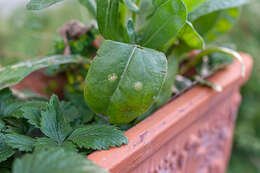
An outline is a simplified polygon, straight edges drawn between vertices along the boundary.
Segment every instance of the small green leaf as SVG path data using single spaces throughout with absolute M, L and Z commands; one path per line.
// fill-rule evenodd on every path
M 194 10 L 200 6 L 204 3 L 205 3 L 206 0 L 183 0 L 186 5 L 186 6 L 188 10 L 188 12 L 190 12 Z
M 174 84 L 175 76 L 177 75 L 178 69 L 178 63 L 177 58 L 173 55 L 172 55 L 168 57 L 168 67 L 167 78 L 159 95 L 155 105 L 156 105 L 155 108 L 158 108 L 164 105 L 172 96 L 172 88 Z
M 38 128 L 40 128 L 41 111 L 45 109 L 47 105 L 46 102 L 36 101 L 35 101 L 31 103 L 32 105 L 23 106 L 21 109 L 21 110 L 23 113 L 23 117 L 28 120 L 28 122 L 32 125 L 33 125 Z
M 9 147 L 6 143 L 6 137 L 2 134 L 0 132 L 0 162 L 2 162 L 6 160 L 10 157 L 15 153 L 12 149 L 12 148 Z
M 60 148 L 58 147 L 60 147 L 67 151 L 72 151 L 77 152 L 77 148 L 76 147 L 72 142 L 68 141 L 66 141 L 60 145 L 57 143 L 57 141 L 51 138 L 47 138 L 43 137 L 44 138 L 40 138 L 36 139 L 35 146 L 36 150 L 48 149 L 52 147 Z
M 191 20 L 194 20 L 200 17 L 216 11 L 223 10 L 225 9 L 238 7 L 248 3 L 252 2 L 252 0 L 206 0 L 206 1 L 202 6 L 191 13 Z
M 116 124 L 123 124 L 128 123 L 133 120 L 138 116 L 148 110 L 154 102 L 159 93 L 166 78 L 167 68 L 167 60 L 164 54 L 151 49 L 144 48 L 133 45 L 110 41 L 106 40 L 97 53 L 99 55 L 94 59 L 86 78 L 85 99 L 90 108 L 95 112 L 109 117 L 109 121 Z
M 58 56 L 53 56 L 40 59 L 36 59 L 29 61 L 22 62 L 17 64 L 5 67 L 0 69 L 0 90 L 4 88 L 6 88 L 16 84 L 23 80 L 23 79 L 31 73 L 39 69 L 50 66 L 55 65 L 73 63 L 78 63 L 83 61 L 82 57 L 76 56 L 66 56 L 56 55 Z
M 120 12 L 119 14 L 120 9 L 119 8 L 120 0 L 96 0 L 97 4 L 97 17 L 98 27 L 100 32 L 105 39 L 111 40 L 124 42 L 128 42 L 127 34 L 125 29 L 124 28 L 121 24 L 120 19 Z
M 41 116 L 42 114 L 41 121 L 41 131 L 47 136 L 54 139 L 58 142 L 59 145 L 61 145 L 67 136 L 71 133 L 72 129 L 64 114 L 64 110 L 62 109 L 62 105 L 59 100 L 57 96 L 53 95 L 50 100 L 45 111 L 42 111 Z
M 138 12 L 139 11 L 139 7 L 132 1 L 134 0 L 123 0 L 125 4 L 128 9 L 134 12 Z
M 35 142 L 33 138 L 26 136 L 18 134 L 9 134 L 5 135 L 6 137 L 6 141 L 7 145 L 14 149 L 18 149 L 20 151 L 24 151 L 28 152 L 33 150 L 33 146 Z
M 163 46 L 169 41 L 176 37 L 179 32 L 185 23 L 187 16 L 187 11 L 185 6 L 182 0 L 168 0 L 168 1 L 164 3 L 160 6 L 157 9 L 150 19 L 144 25 L 140 30 L 139 33 L 139 44 L 145 47 L 154 48 L 162 47 Z
M 69 140 L 81 147 L 88 149 L 100 150 L 105 149 L 109 149 L 109 147 L 122 146 L 120 145 L 127 144 L 128 142 L 127 137 L 123 135 L 121 131 L 112 126 L 106 125 L 88 125 L 88 126 L 81 128 L 76 129 L 71 135 L 68 139 Z
M 0 132 L 5 129 L 5 124 L 0 118 Z
M 97 166 L 91 161 L 88 160 L 83 156 L 74 152 L 70 152 L 62 149 L 52 148 L 48 150 L 43 150 L 36 152 L 32 154 L 27 154 L 20 159 L 16 159 L 13 165 L 13 173 L 108 173 L 104 169 Z
M 27 5 L 27 9 L 32 10 L 40 10 L 51 6 L 52 5 L 62 1 L 64 0 L 30 0 L 30 1 Z
M 136 34 L 133 20 L 130 18 L 127 23 L 127 31 L 130 41 L 130 43 L 134 44 L 135 42 L 136 44 Z
M 96 1 L 94 0 L 79 0 L 80 4 L 81 4 L 87 8 L 90 13 L 93 17 L 96 17 L 96 10 L 97 12 L 96 7 L 97 9 L 96 5 Z
M 179 38 L 185 42 L 187 46 L 188 45 L 190 48 L 197 49 L 203 49 L 205 46 L 204 40 L 203 39 L 197 32 L 193 26 L 190 22 L 189 23 L 187 20 L 185 25 L 179 34 Z

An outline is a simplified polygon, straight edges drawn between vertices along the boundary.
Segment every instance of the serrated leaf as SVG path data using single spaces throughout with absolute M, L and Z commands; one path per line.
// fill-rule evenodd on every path
M 100 32 L 105 39 L 111 40 L 124 42 L 128 42 L 126 31 L 122 25 L 120 21 L 120 17 L 119 6 L 120 0 L 96 0 L 97 4 L 97 17 L 98 27 Z
M 42 111 L 41 115 L 41 131 L 47 136 L 54 139 L 58 142 L 59 145 L 61 145 L 67 136 L 71 133 L 72 129 L 69 122 L 67 121 L 64 115 L 64 110 L 62 110 L 61 104 L 57 96 L 53 95 L 50 100 L 45 111 Z
M 28 120 L 28 122 L 32 125 L 33 125 L 38 128 L 40 128 L 41 111 L 45 109 L 43 108 L 46 108 L 47 104 L 45 103 L 47 102 L 35 101 L 31 103 L 33 105 L 28 105 L 21 108 L 21 110 L 23 113 L 23 117 Z
M 5 140 L 6 140 L 5 136 L 4 135 L 0 133 L 0 162 L 2 162 L 6 160 L 10 157 L 15 153 L 12 149 L 13 148 L 11 148 L 7 145 Z
M 206 0 L 183 0 L 186 5 L 186 6 L 188 10 L 188 12 L 190 12 L 194 10 L 200 6 L 204 3 L 205 3 Z
M 20 159 L 16 159 L 13 166 L 13 173 L 108 173 L 104 169 L 97 166 L 91 161 L 88 160 L 83 156 L 74 152 L 72 152 L 66 151 L 62 149 L 52 148 L 53 149 L 38 151 L 40 152 L 35 152 L 32 154 L 28 154 L 24 156 Z
M 128 123 L 141 114 L 147 111 L 154 102 L 159 93 L 162 86 L 166 78 L 167 68 L 167 61 L 164 54 L 151 49 L 139 47 L 135 45 L 131 45 L 107 40 L 103 44 L 99 50 L 91 66 L 86 78 L 85 98 L 90 108 L 95 112 L 109 117 L 109 121 L 116 124 L 123 124 Z
M 79 0 L 80 4 L 81 4 L 87 8 L 90 13 L 93 17 L 96 17 L 96 12 L 97 11 L 96 7 L 97 9 L 96 5 L 96 1 L 94 0 Z
M 18 149 L 20 151 L 24 151 L 28 152 L 33 150 L 33 146 L 35 142 L 33 138 L 26 136 L 18 134 L 8 134 L 4 136 L 6 137 L 6 139 L 6 141 L 5 139 L 7 145 L 14 149 Z
M 185 23 L 187 17 L 187 13 L 186 8 L 182 0 L 169 0 L 160 6 L 159 6 L 155 12 L 152 16 L 142 28 L 140 29 L 139 34 L 139 39 L 138 43 L 142 46 L 152 48 L 156 48 L 161 47 L 171 40 L 175 37 L 176 37 L 179 32 Z
M 39 150 L 48 149 L 52 147 L 56 147 L 57 148 L 61 147 L 62 148 L 66 151 L 72 151 L 77 152 L 77 148 L 76 147 L 72 142 L 68 141 L 66 141 L 60 145 L 58 144 L 56 140 L 49 138 L 42 137 L 44 138 L 40 138 L 36 139 L 35 146 L 36 150 Z
M 50 7 L 50 6 L 62 1 L 64 0 L 29 0 L 31 1 L 27 4 L 26 8 L 27 6 L 27 9 L 32 10 L 40 10 L 45 8 Z
M 123 135 L 121 131 L 112 126 L 106 125 L 88 125 L 88 126 L 81 128 L 76 129 L 71 135 L 68 139 L 69 140 L 70 140 L 77 145 L 82 148 L 98 150 L 107 149 L 110 147 L 120 146 L 128 143 L 127 137 Z
M 186 43 L 186 46 L 187 44 L 190 48 L 197 49 L 203 49 L 205 46 L 204 40 L 203 39 L 195 29 L 191 23 L 187 21 L 186 22 L 178 37 Z
M 6 88 L 16 84 L 23 80 L 23 79 L 31 73 L 39 69 L 50 66 L 55 65 L 73 63 L 78 63 L 83 61 L 82 57 L 76 56 L 67 56 L 55 55 L 57 56 L 45 57 L 47 58 L 36 59 L 19 63 L 14 65 L 7 66 L 3 68 L 0 69 L 0 90 L 4 88 Z
M 60 104 L 60 107 L 61 113 L 63 116 L 65 120 L 65 122 L 72 122 L 80 117 L 80 114 L 76 107 L 71 104 L 70 102 L 66 102 L 62 101 Z
M 252 0 L 206 0 L 206 1 L 202 6 L 191 13 L 191 20 L 194 20 L 200 17 L 216 11 L 223 10 L 225 9 L 238 7 L 248 3 L 252 2 Z

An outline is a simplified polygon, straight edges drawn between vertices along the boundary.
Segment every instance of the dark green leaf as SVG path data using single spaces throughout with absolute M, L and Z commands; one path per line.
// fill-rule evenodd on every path
M 29 61 L 24 62 L 9 66 L 0 69 L 0 89 L 6 88 L 16 84 L 23 80 L 23 79 L 31 73 L 39 69 L 50 66 L 55 65 L 73 63 L 77 63 L 82 62 L 82 58 L 78 56 L 64 56 L 56 55 L 58 56 L 53 56 L 40 59 L 36 59 Z
M 6 143 L 6 139 L 4 135 L 0 133 L 0 162 L 2 162 L 6 160 L 14 154 L 14 152 Z
M 39 151 L 32 154 L 28 154 L 23 157 L 20 159 L 16 159 L 13 166 L 13 173 L 107 173 L 104 169 L 97 166 L 92 162 L 88 160 L 83 156 L 74 152 L 72 152 L 66 151 L 62 149 L 52 148 L 53 149 Z
M 57 96 L 53 95 L 50 100 L 45 111 L 42 111 L 41 116 L 42 114 L 41 121 L 41 131 L 47 136 L 54 139 L 58 142 L 59 145 L 61 145 L 67 136 L 71 133 L 72 129 L 68 121 L 66 121 L 66 116 L 65 118 L 64 110 L 62 110 L 62 105 L 59 100 Z
M 112 126 L 106 125 L 88 125 L 88 126 L 81 128 L 76 129 L 71 135 L 71 136 L 67 139 L 72 141 L 80 147 L 82 147 L 88 149 L 100 150 L 105 149 L 109 149 L 109 147 L 122 146 L 120 145 L 127 144 L 128 142 L 127 137 L 123 135 L 121 131 Z
M 96 7 L 97 9 L 96 5 L 96 1 L 94 0 L 79 0 L 80 3 L 87 8 L 90 13 L 93 17 L 96 17 Z
M 159 7 L 157 9 L 153 15 L 147 22 L 140 30 L 139 33 L 139 44 L 145 47 L 154 48 L 162 47 L 163 46 L 169 41 L 176 37 L 179 32 L 185 23 L 187 17 L 187 13 L 186 8 L 182 1 L 183 0 L 168 0 L 168 1 L 164 3 Z
M 5 129 L 5 124 L 0 118 L 0 132 Z
M 247 3 L 251 2 L 253 0 L 206 0 L 206 1 L 201 7 L 197 9 L 193 12 L 191 14 L 191 19 L 194 20 L 200 17 L 216 11 L 222 10 L 230 8 L 238 7 Z
M 190 48 L 197 49 L 203 49 L 205 46 L 204 40 L 203 39 L 197 32 L 191 23 L 187 21 L 185 25 L 181 31 L 179 35 L 179 38 L 185 42 L 187 46 L 188 45 Z
M 33 150 L 33 146 L 35 142 L 33 138 L 26 136 L 18 134 L 9 134 L 5 135 L 6 137 L 6 141 L 7 145 L 14 149 L 18 149 L 20 151 L 24 151 L 28 152 Z
M 32 102 L 32 105 L 28 106 L 26 106 L 22 107 L 23 117 L 27 119 L 30 124 L 36 126 L 34 127 L 40 128 L 41 111 L 45 109 L 47 105 L 46 102 L 34 101 L 36 102 Z
M 40 10 L 48 7 L 59 2 L 64 1 L 62 0 L 30 0 L 30 1 L 27 5 L 27 9 L 32 10 Z
M 187 8 L 189 12 L 193 11 L 194 10 L 200 6 L 204 3 L 205 3 L 206 0 L 183 0 L 186 5 Z
M 56 147 L 56 148 L 60 147 L 67 151 L 72 151 L 77 152 L 77 148 L 76 147 L 73 143 L 69 141 L 65 141 L 65 142 L 61 144 L 63 145 L 59 145 L 56 140 L 49 138 L 47 138 L 43 137 L 45 138 L 40 138 L 36 139 L 35 146 L 36 150 L 48 149 L 52 147 Z
M 90 108 L 97 113 L 109 116 L 110 122 L 117 124 L 123 124 L 128 123 L 144 112 L 146 112 L 156 99 L 166 78 L 167 68 L 167 61 L 165 55 L 154 50 L 117 42 L 109 41 L 105 41 L 99 50 L 97 56 L 91 66 L 86 79 L 85 98 Z
M 105 39 L 117 41 L 123 41 L 128 42 L 128 40 L 126 32 L 124 28 L 121 24 L 120 19 L 119 6 L 120 0 L 96 0 L 97 4 L 97 19 L 99 30 L 102 35 Z

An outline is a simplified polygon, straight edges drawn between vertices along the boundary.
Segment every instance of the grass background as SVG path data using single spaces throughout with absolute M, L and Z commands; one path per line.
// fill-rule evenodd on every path
M 250 80 L 242 89 L 243 101 L 239 113 L 234 141 L 234 146 L 232 156 L 228 170 L 228 173 L 260 173 L 260 88 L 260 9 L 260 1 L 256 1 L 249 6 L 244 7 L 241 15 L 241 19 L 235 26 L 230 33 L 224 36 L 219 40 L 222 42 L 229 43 L 233 43 L 237 46 L 237 50 L 249 53 L 253 56 L 255 63 L 252 76 Z M 57 36 L 56 31 L 60 26 L 69 20 L 78 19 L 84 22 L 89 22 L 89 16 L 84 8 L 78 4 L 68 0 L 66 3 L 59 4 L 52 8 L 38 12 L 30 12 L 25 10 L 24 5 L 14 10 L 7 15 L 0 12 L 0 64 L 5 65 L 10 64 L 25 59 L 44 56 L 51 52 L 53 47 L 53 41 Z M 5 8 L 3 4 L 0 8 Z

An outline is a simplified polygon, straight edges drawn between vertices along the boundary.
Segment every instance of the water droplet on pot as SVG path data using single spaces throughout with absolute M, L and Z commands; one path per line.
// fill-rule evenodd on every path
M 134 84 L 134 88 L 138 91 L 142 90 L 143 88 L 143 84 L 141 82 L 137 82 Z
M 108 76 L 108 80 L 113 82 L 113 81 L 117 80 L 118 76 L 115 74 L 111 74 Z

